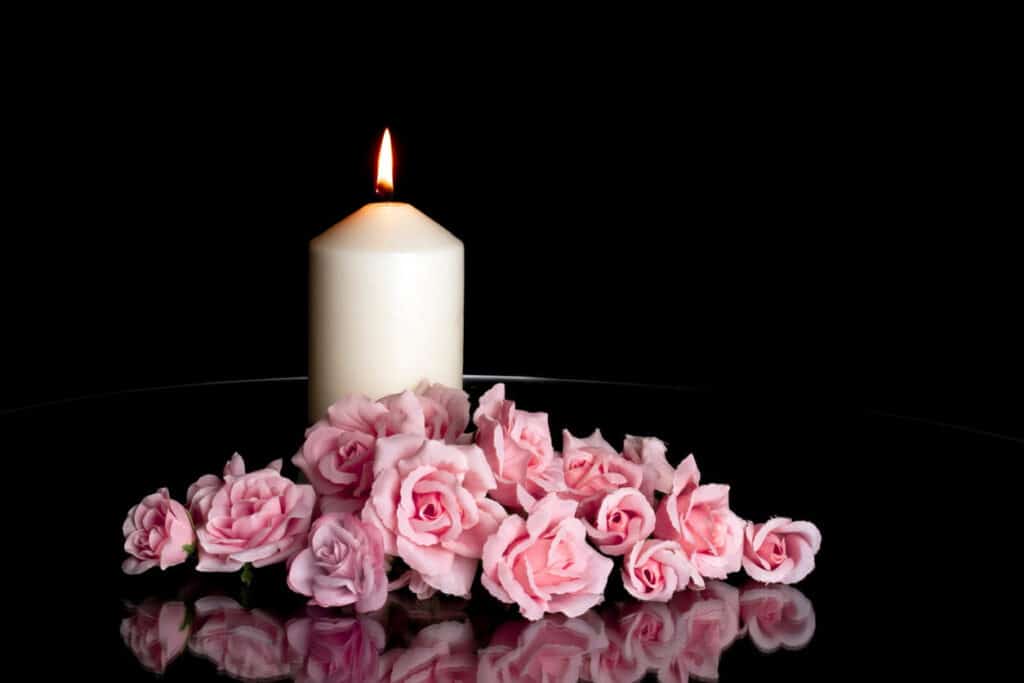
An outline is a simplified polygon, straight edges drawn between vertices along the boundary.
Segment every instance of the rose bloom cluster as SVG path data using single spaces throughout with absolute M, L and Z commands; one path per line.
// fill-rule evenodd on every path
M 309 483 L 299 484 L 281 474 L 281 460 L 249 473 L 237 453 L 219 476 L 206 474 L 189 487 L 184 505 L 172 499 L 164 488 L 132 507 L 123 526 L 128 574 L 180 564 L 195 552 L 198 571 L 225 572 L 287 561 L 289 587 L 322 608 L 352 605 L 358 613 L 381 609 L 390 590 L 407 587 L 421 599 L 439 592 L 467 598 L 479 571 L 482 586 L 500 601 L 517 605 L 523 616 L 534 621 L 551 612 L 577 618 L 601 602 L 617 561 L 623 587 L 640 601 L 669 602 L 678 591 L 705 588 L 708 580 L 721 579 L 742 569 L 757 582 L 789 584 L 803 579 L 813 568 L 821 536 L 814 524 L 779 517 L 755 525 L 731 511 L 728 485 L 704 483 L 692 454 L 674 468 L 668 462 L 666 444 L 657 438 L 627 436 L 618 451 L 597 431 L 583 439 L 563 430 L 561 453 L 554 450 L 547 414 L 519 410 L 499 383 L 483 395 L 470 421 L 470 403 L 464 391 L 425 383 L 416 389 L 374 400 L 359 396 L 344 397 L 306 432 L 304 444 L 291 460 Z M 388 577 L 395 557 L 405 565 L 399 575 Z

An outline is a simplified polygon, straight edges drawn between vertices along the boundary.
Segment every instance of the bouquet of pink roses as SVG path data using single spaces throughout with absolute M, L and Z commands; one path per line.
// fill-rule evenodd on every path
M 196 552 L 198 571 L 229 572 L 288 561 L 288 586 L 322 608 L 353 605 L 357 612 L 381 609 L 389 591 L 407 587 L 422 599 L 439 592 L 467 598 L 479 570 L 483 587 L 498 600 L 516 604 L 525 618 L 537 621 L 547 612 L 577 617 L 601 602 L 617 556 L 624 588 L 638 600 L 668 602 L 677 591 L 704 588 L 706 579 L 721 579 L 741 569 L 762 583 L 795 583 L 812 571 L 821 536 L 814 524 L 777 517 L 759 525 L 744 521 L 730 509 L 728 485 L 702 483 L 692 454 L 672 469 L 661 439 L 627 436 L 619 452 L 597 431 L 583 439 L 563 430 L 562 453 L 554 452 L 547 414 L 518 410 L 500 383 L 485 393 L 471 419 L 477 430 L 469 434 L 470 404 L 466 393 L 436 384 L 374 400 L 359 396 L 344 397 L 306 432 L 305 442 L 292 460 L 310 483 L 298 484 L 281 474 L 281 460 L 249 473 L 236 453 L 220 476 L 205 474 L 188 488 L 185 505 L 171 499 L 166 488 L 146 497 L 129 511 L 124 527 L 127 574 L 179 564 Z M 391 577 L 394 557 L 405 566 Z

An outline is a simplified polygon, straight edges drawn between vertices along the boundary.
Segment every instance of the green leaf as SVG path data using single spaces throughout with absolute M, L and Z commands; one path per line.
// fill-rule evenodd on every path
M 186 544 L 182 546 L 183 551 L 190 555 L 194 553 L 195 551 L 195 545 L 193 544 Z
M 247 587 L 251 585 L 254 577 L 253 567 L 252 567 L 251 563 L 246 563 L 243 567 L 241 571 L 241 581 L 243 585 Z

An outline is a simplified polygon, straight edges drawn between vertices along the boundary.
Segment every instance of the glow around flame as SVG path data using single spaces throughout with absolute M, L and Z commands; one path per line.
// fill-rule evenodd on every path
M 376 189 L 377 194 L 391 194 L 394 190 L 394 180 L 393 178 L 394 168 L 391 137 L 389 129 L 385 129 L 379 151 L 377 172 Z

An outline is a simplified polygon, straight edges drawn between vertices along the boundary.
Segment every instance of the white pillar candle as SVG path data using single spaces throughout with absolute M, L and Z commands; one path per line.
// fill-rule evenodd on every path
M 422 380 L 462 387 L 464 251 L 461 241 L 410 204 L 397 202 L 369 203 L 310 242 L 310 305 L 309 406 L 311 419 L 320 417 L 329 405 L 347 393 L 361 393 L 374 398 L 413 387 Z M 385 146 L 390 147 L 388 136 L 382 147 L 382 167 Z

